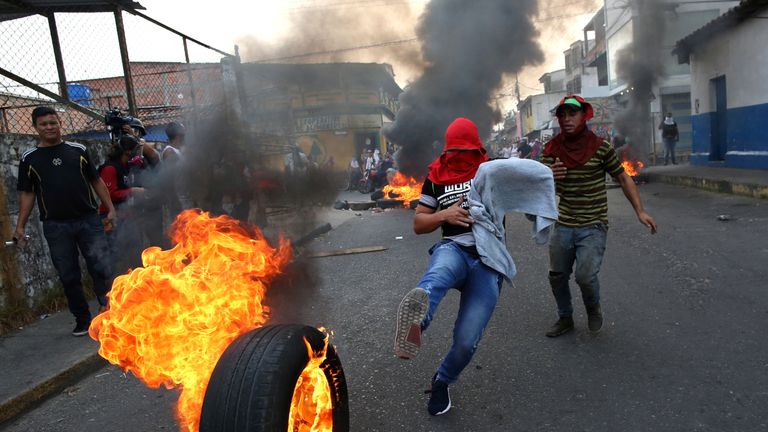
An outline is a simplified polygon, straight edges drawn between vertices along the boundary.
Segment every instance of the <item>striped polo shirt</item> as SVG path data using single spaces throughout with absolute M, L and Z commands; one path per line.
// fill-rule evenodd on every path
M 598 223 L 608 223 L 608 209 L 605 182 L 607 173 L 614 177 L 620 175 L 624 170 L 614 150 L 608 142 L 603 142 L 591 159 L 582 166 L 568 169 L 565 179 L 556 180 L 556 192 L 560 199 L 558 207 L 559 213 L 558 223 L 568 226 L 580 227 Z M 542 156 L 541 162 L 550 167 L 555 159 L 551 156 Z

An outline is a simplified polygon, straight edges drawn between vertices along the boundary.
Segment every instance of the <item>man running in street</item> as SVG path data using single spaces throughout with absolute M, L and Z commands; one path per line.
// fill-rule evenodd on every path
M 503 279 L 502 274 L 483 263 L 476 249 L 467 199 L 472 181 L 481 163 L 487 161 L 488 157 L 480 139 L 476 125 L 466 118 L 458 118 L 447 128 L 443 153 L 429 167 L 429 174 L 423 185 L 418 207 L 415 212 L 414 227 L 415 234 L 428 234 L 440 228 L 443 238 L 431 248 L 428 269 L 414 289 L 404 297 L 398 310 L 395 350 L 397 356 L 406 359 L 415 358 L 421 345 L 421 334 L 429 325 L 440 302 L 452 287 L 461 292 L 460 306 L 454 329 L 452 345 L 432 379 L 428 411 L 432 415 L 444 415 L 451 407 L 448 386 L 454 383 L 471 360 L 485 328 L 491 317 L 499 297 Z
M 561 130 L 546 146 L 541 161 L 552 169 L 559 198 L 559 218 L 550 242 L 550 260 L 549 281 L 557 306 L 559 319 L 545 335 L 549 337 L 557 337 L 574 329 L 573 312 L 569 282 L 571 273 L 575 271 L 575 279 L 581 290 L 582 297 L 588 316 L 588 327 L 591 332 L 597 332 L 601 329 L 603 321 L 600 299 L 599 273 L 605 251 L 608 228 L 608 204 L 605 183 L 605 173 L 610 174 L 619 184 L 641 223 L 650 229 L 653 235 L 658 229 L 654 220 L 644 209 L 636 186 L 633 180 L 624 170 L 613 148 L 587 128 L 586 122 L 594 116 L 592 106 L 579 96 L 571 95 L 561 100 L 556 109 L 556 114 Z

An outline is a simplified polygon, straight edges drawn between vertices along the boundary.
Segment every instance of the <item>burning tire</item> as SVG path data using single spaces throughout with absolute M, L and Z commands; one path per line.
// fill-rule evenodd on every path
M 229 346 L 217 363 L 207 388 L 202 409 L 200 432 L 264 432 L 309 431 L 313 420 L 301 415 L 296 400 L 311 400 L 311 396 L 297 386 L 312 362 L 307 346 L 315 352 L 322 351 L 325 345 L 324 334 L 312 327 L 300 325 L 271 325 L 254 330 L 239 337 Z M 317 385 L 327 388 L 332 409 L 319 416 L 325 417 L 325 427 L 320 430 L 348 432 L 349 428 L 349 416 L 346 383 L 340 361 L 333 347 L 328 345 L 325 358 L 319 366 L 325 379 Z

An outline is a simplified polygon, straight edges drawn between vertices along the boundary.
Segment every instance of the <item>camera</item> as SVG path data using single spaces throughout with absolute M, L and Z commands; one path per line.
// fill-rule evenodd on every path
M 146 130 L 142 122 L 138 118 L 123 114 L 123 112 L 118 108 L 114 108 L 107 111 L 105 115 L 104 120 L 106 126 L 111 135 L 114 140 L 119 140 L 124 133 L 122 129 L 125 124 L 136 130 L 139 138 L 140 138 L 146 135 Z

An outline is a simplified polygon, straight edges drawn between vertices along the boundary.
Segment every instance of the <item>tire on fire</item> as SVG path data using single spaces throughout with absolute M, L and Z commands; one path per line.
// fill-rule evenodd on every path
M 304 338 L 309 342 L 313 350 L 320 351 L 324 344 L 324 335 L 313 327 L 301 325 L 271 325 L 253 330 L 237 338 L 227 349 L 219 360 L 213 372 L 207 388 L 201 414 L 200 432 L 206 432 L 287 431 L 291 403 L 297 380 L 310 360 Z M 349 416 L 346 383 L 340 361 L 333 347 L 329 344 L 325 361 L 322 366 L 330 388 L 333 405 L 333 431 L 349 432 Z

